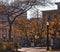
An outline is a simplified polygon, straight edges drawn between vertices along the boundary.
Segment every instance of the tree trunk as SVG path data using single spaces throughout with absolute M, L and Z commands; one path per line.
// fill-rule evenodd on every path
M 8 37 L 9 35 L 9 41 L 11 41 L 11 36 L 12 28 L 12 24 L 9 24 L 9 32 Z

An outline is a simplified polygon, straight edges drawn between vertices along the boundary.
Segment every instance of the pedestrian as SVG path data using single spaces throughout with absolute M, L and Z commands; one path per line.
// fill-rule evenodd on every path
M 53 37 L 51 37 L 50 42 L 50 49 L 53 49 L 53 44 L 54 46 L 53 41 Z
M 34 47 L 35 45 L 34 41 L 31 41 L 31 47 Z
M 18 46 L 16 42 L 15 44 L 16 52 L 18 51 Z

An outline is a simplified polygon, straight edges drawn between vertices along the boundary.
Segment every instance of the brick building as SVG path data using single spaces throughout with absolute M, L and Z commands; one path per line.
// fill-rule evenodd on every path
M 51 22 L 53 22 L 52 26 L 53 25 L 54 24 L 56 23 L 52 21 L 54 20 L 55 22 L 57 17 L 57 21 L 56 24 L 58 21 L 59 27 L 54 27 L 57 28 L 59 29 L 59 30 L 55 29 L 58 31 L 60 31 L 60 8 L 60 3 L 57 3 L 58 7 L 58 9 L 57 10 L 53 10 L 52 12 L 52 10 L 48 11 L 44 11 L 43 14 L 43 28 L 46 28 L 46 25 L 47 19 L 51 25 L 50 21 Z M 8 23 L 5 16 L 3 16 L 3 19 L 1 15 L 0 14 L 0 40 L 3 41 L 6 39 L 7 42 L 8 38 L 8 34 L 9 28 Z M 14 38 L 15 32 L 13 28 L 12 32 L 13 36 L 12 35 L 13 40 L 15 37 Z M 46 34 L 46 31 L 45 30 L 42 31 L 45 31 L 44 33 L 41 34 L 44 35 Z M 53 34 L 55 33 L 50 32 Z M 51 26 L 49 27 L 50 29 L 51 27 Z M 44 24 L 45 24 L 45 25 L 44 26 Z M 52 29 L 53 29 L 53 28 L 52 27 Z
M 50 35 L 51 34 L 59 34 L 60 36 L 60 3 L 55 3 L 58 5 L 58 9 L 56 10 L 44 11 L 43 14 L 43 22 L 45 25 L 45 29 L 47 27 L 46 22 L 49 22 L 49 31 L 51 31 Z M 51 30 L 54 29 L 54 31 Z

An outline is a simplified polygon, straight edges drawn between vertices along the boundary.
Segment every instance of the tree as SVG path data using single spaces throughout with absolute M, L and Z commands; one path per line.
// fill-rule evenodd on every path
M 14 24 L 13 24 L 16 29 L 17 27 L 17 31 L 18 30 L 24 31 L 22 32 L 26 34 L 27 33 L 26 30 L 27 32 L 26 27 L 27 24 L 26 23 L 28 22 L 26 18 L 24 17 L 19 17 L 21 18 L 17 18 L 14 22 Z M 22 34 L 21 33 L 21 35 L 22 35 Z
M 2 1 L 0 1 L 0 9 L 1 7 L 0 11 L 1 9 L 0 13 L 3 17 L 4 14 L 7 18 L 9 27 L 9 35 L 8 33 L 9 37 L 9 41 L 11 41 L 11 35 L 12 25 L 17 17 L 20 16 L 31 8 L 36 2 L 35 0 L 25 0 L 27 1 L 23 0 L 24 1 L 20 0 L 15 0 L 15 1 L 10 3 L 6 0 L 6 2 Z M 2 11 L 2 9 L 3 9 L 3 10 Z
M 0 9 L 1 10 L 0 13 L 1 15 L 5 15 L 7 18 L 9 26 L 9 41 L 11 41 L 11 35 L 12 25 L 17 17 L 22 15 L 22 14 L 26 12 L 30 9 L 31 9 L 33 5 L 45 5 L 47 3 L 46 0 L 15 0 L 11 2 L 9 1 L 11 0 L 5 0 L 7 1 L 3 0 L 0 0 L 0 6 L 4 9 L 2 10 Z M 50 3 L 49 1 L 48 3 Z

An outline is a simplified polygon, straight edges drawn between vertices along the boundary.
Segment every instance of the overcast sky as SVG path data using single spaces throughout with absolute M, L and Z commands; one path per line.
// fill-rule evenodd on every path
M 40 6 L 38 6 L 36 7 L 40 10 L 38 11 L 42 11 L 51 10 L 57 9 L 57 5 L 51 6 L 53 5 L 49 5 L 44 7 Z M 28 19 L 30 19 L 34 12 L 34 10 L 31 14 L 31 11 L 28 11 L 27 14 Z M 0 1 L 4 1 L 4 2 L 8 1 L 9 4 L 15 0 L 0 0 Z M 56 2 L 60 2 L 60 0 L 50 0 Z M 32 9 L 31 8 L 31 10 L 32 10 Z M 42 12 L 40 12 L 40 13 L 41 13 Z
M 8 1 L 9 4 L 15 0 L 1 0 L 0 1 L 8 2 L 6 1 Z M 60 2 L 60 0 L 49 0 L 55 2 Z
M 55 2 L 60 2 L 60 0 L 55 0 Z
M 58 8 L 58 6 L 56 4 L 52 5 L 48 3 L 48 5 L 44 6 L 38 6 L 36 7 L 40 12 L 40 14 L 44 15 L 41 13 L 41 11 L 45 11 L 52 10 L 57 10 Z M 31 9 L 27 11 L 27 19 L 30 19 L 35 17 L 36 16 L 36 12 L 34 10 L 35 8 L 32 9 L 31 7 Z M 53 0 L 56 2 L 60 2 L 60 0 Z M 40 16 L 39 18 L 41 18 Z
M 56 2 L 60 2 L 60 0 L 50 0 Z M 1 1 L 8 1 L 9 0 L 7 0 L 0 0 Z M 10 2 L 15 0 L 10 0 L 9 1 Z

